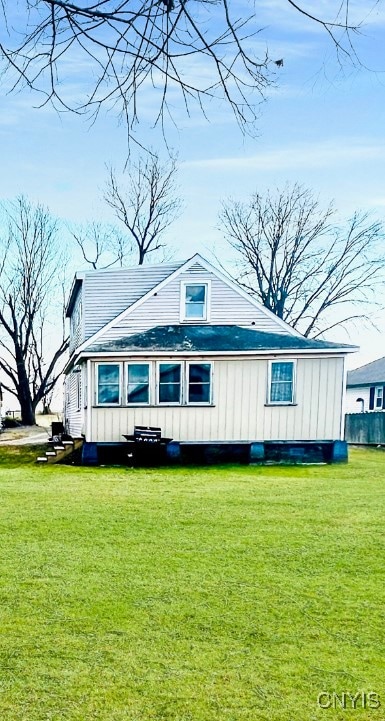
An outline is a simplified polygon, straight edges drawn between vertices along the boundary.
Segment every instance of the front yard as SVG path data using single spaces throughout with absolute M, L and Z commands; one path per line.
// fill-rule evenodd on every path
M 0 614 L 0 721 L 127 721 L 253 721 L 384 720 L 385 704 L 383 640 L 385 588 L 384 558 L 385 454 L 380 451 L 353 451 L 350 465 L 292 468 L 235 467 L 146 470 L 19 465 L 19 452 L 27 462 L 29 450 L 0 448 Z M 362 693 L 356 708 L 322 708 L 316 703 L 320 694 Z M 379 694 L 382 707 L 363 709 L 362 692 Z

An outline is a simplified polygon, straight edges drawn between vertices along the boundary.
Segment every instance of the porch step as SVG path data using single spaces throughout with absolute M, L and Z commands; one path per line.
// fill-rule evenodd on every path
M 51 464 L 60 462 L 66 458 L 70 457 L 74 451 L 80 449 L 85 439 L 81 438 L 63 441 L 54 445 L 51 442 L 49 446 L 50 450 L 45 451 L 45 456 L 38 456 L 36 462 L 41 463 L 46 463 Z

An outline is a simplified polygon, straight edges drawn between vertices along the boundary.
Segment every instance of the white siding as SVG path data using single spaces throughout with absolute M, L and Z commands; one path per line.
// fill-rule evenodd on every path
M 362 403 L 358 403 L 356 399 L 361 398 L 364 400 L 364 412 L 369 411 L 369 403 L 370 387 L 366 386 L 366 387 L 347 388 L 346 393 L 345 399 L 345 403 L 346 413 L 356 413 L 361 412 L 362 407 Z
M 70 354 L 84 341 L 84 329 L 83 306 L 83 295 L 82 288 L 80 288 L 75 301 L 72 311 L 70 321 L 70 337 L 69 352 Z
M 267 358 L 214 360 L 213 390 L 215 405 L 207 407 L 92 408 L 92 436 L 86 440 L 104 442 L 108 441 L 121 442 L 124 434 L 132 433 L 135 425 L 160 426 L 164 436 L 183 441 L 200 441 L 315 440 L 339 439 L 341 430 L 341 411 L 343 380 L 343 357 L 308 358 L 297 358 L 296 406 L 266 406 L 268 362 Z
M 84 293 L 85 321 L 85 338 L 86 340 L 125 310 L 179 267 L 181 263 L 166 264 L 142 266 L 135 268 L 120 269 L 105 271 L 95 271 L 86 273 L 83 283 Z
M 86 367 L 83 365 L 80 373 L 71 372 L 66 376 L 65 383 L 65 426 L 68 433 L 74 437 L 80 437 L 84 432 L 85 397 L 84 390 L 86 383 Z M 79 410 L 77 400 L 78 400 L 77 385 L 80 382 L 80 393 L 81 401 Z
M 165 285 L 156 293 L 101 335 L 97 341 L 101 343 L 144 331 L 159 325 L 180 325 L 180 291 L 182 282 L 191 281 L 211 281 L 211 311 L 209 324 L 246 326 L 261 331 L 276 333 L 288 333 L 293 332 L 289 326 L 283 326 L 273 314 L 268 314 L 261 308 L 257 307 L 250 301 L 197 263 L 187 271 Z

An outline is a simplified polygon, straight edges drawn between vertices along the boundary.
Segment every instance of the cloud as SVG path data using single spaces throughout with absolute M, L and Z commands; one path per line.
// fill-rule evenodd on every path
M 251 170 L 270 171 L 300 168 L 318 168 L 329 167 L 338 165 L 376 160 L 380 158 L 385 158 L 385 144 L 378 144 L 363 140 L 349 138 L 348 144 L 345 139 L 337 138 L 328 141 L 297 144 L 277 149 L 270 149 L 254 155 L 233 157 L 225 157 L 187 161 L 183 165 L 187 167 L 216 171 L 235 170 Z

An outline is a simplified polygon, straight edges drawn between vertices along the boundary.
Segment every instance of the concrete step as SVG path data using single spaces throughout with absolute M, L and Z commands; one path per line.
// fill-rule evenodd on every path
M 46 450 L 45 455 L 48 457 L 52 456 L 56 456 L 57 455 L 55 451 L 47 451 Z
M 48 462 L 48 458 L 46 456 L 44 457 L 39 457 L 37 458 L 37 462 L 43 463 L 47 463 Z
M 54 447 L 53 445 L 53 450 L 57 452 L 66 450 L 64 445 L 55 445 Z

